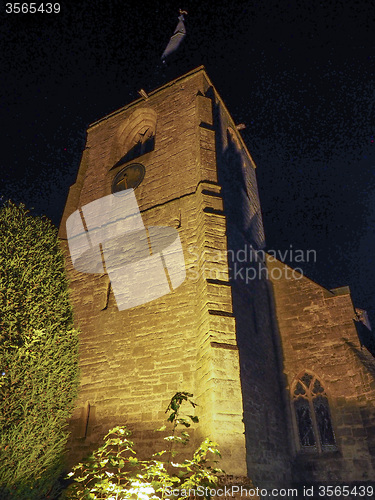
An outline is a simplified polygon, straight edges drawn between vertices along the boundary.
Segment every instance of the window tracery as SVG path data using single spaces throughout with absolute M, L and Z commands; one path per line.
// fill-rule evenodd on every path
M 294 382 L 292 396 L 292 401 L 294 412 L 294 416 L 297 430 L 299 447 L 302 451 L 310 451 L 319 453 L 327 451 L 333 451 L 337 449 L 329 407 L 328 398 L 324 388 L 320 380 L 312 374 L 305 372 Z

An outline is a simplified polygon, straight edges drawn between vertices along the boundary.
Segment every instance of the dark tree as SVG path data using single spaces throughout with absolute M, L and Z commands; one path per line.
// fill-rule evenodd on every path
M 68 284 L 65 275 L 63 255 L 59 245 L 56 229 L 47 218 L 31 216 L 23 205 L 17 206 L 8 201 L 0 210 L 0 498 L 33 499 L 52 498 L 63 466 L 63 456 L 67 438 L 66 427 L 78 389 L 78 333 L 73 327 L 72 307 L 69 302 Z

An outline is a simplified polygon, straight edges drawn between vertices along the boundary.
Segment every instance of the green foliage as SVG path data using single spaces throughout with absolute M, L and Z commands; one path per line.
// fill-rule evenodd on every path
M 180 424 L 186 427 L 190 427 L 190 424 L 189 420 L 180 416 L 180 408 L 183 401 L 189 402 L 194 409 L 197 405 L 190 399 L 193 395 L 189 393 L 185 392 L 177 392 L 173 397 L 168 407 L 167 408 L 166 413 L 171 412 L 167 420 L 170 422 L 174 423 L 174 428 Z M 197 423 L 198 421 L 198 417 L 190 415 L 187 415 L 192 422 Z
M 126 427 L 119 426 L 112 429 L 104 438 L 105 444 L 94 452 L 86 462 L 78 464 L 69 475 L 74 481 L 64 494 L 64 500 L 118 500 L 123 499 L 156 500 L 168 498 L 167 493 L 169 489 L 178 490 L 182 493 L 178 500 L 187 498 L 183 491 L 195 489 L 199 486 L 214 488 L 218 482 L 218 477 L 223 471 L 213 466 L 216 462 L 206 458 L 210 454 L 220 458 L 216 443 L 211 442 L 208 438 L 204 440 L 194 453 L 191 459 L 185 459 L 180 463 L 176 463 L 171 460 L 177 453 L 178 444 L 186 445 L 189 440 L 189 434 L 185 431 L 178 432 L 178 426 L 186 427 L 190 426 L 190 421 L 197 424 L 198 418 L 192 415 L 181 416 L 181 407 L 184 402 L 190 403 L 195 409 L 196 405 L 191 399 L 192 395 L 186 392 L 178 392 L 173 397 L 166 411 L 169 415 L 167 421 L 173 423 L 172 434 L 164 438 L 169 445 L 169 450 L 163 450 L 156 453 L 148 460 L 138 460 L 135 455 L 134 444 L 130 439 L 131 433 Z M 165 425 L 157 431 L 165 431 Z M 163 456 L 167 457 L 165 461 L 159 459 Z
M 63 255 L 58 242 L 56 229 L 48 219 L 31 216 L 22 204 L 17 207 L 9 201 L 0 211 L 0 499 L 42 499 L 49 491 L 51 499 L 53 486 L 62 469 L 61 461 L 67 437 L 66 422 L 71 413 L 78 388 L 78 334 L 73 328 L 72 308 L 69 303 L 68 286 L 65 275 Z

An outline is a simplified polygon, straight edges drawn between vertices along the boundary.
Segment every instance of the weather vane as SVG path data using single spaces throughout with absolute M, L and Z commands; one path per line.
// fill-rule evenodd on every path
M 187 11 L 180 8 L 179 11 L 178 23 L 173 35 L 170 39 L 168 44 L 162 55 L 161 59 L 164 65 L 166 63 L 166 59 L 173 53 L 176 51 L 182 42 L 186 34 L 186 30 L 184 22 L 185 18 L 183 16 L 188 14 Z

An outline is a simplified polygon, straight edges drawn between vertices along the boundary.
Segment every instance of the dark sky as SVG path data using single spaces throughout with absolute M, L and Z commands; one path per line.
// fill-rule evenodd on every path
M 136 99 L 140 88 L 151 90 L 163 82 L 160 57 L 176 25 L 179 6 L 188 10 L 186 38 L 174 70 L 181 73 L 203 64 L 236 122 L 247 124 L 242 134 L 256 163 L 268 248 L 277 250 L 294 249 L 316 249 L 318 262 L 302 265 L 306 275 L 328 287 L 350 285 L 356 306 L 368 309 L 375 325 L 375 124 L 374 106 L 375 10 L 372 1 L 222 1 L 156 2 L 96 1 L 60 2 L 61 11 L 57 14 L 6 14 L 5 2 L 1 2 L 0 31 L 0 112 L 1 134 L 0 197 L 24 203 L 38 214 L 45 214 L 58 225 L 70 185 L 74 182 L 85 141 L 85 130 L 90 123 Z

